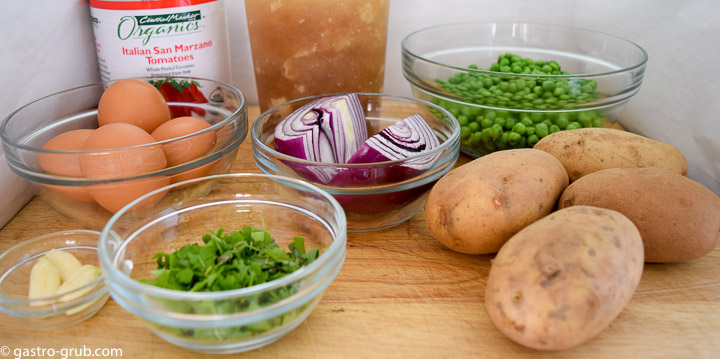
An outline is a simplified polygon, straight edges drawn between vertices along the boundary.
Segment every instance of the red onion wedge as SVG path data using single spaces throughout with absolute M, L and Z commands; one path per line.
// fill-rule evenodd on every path
M 390 161 L 404 159 L 434 148 L 439 145 L 439 141 L 436 135 L 428 124 L 421 115 L 415 114 L 386 128 L 364 142 L 347 163 L 366 163 Z M 418 163 L 406 164 L 406 166 L 422 170 L 428 168 L 434 162 L 434 158 L 424 158 L 424 160 Z
M 440 142 L 433 130 L 421 115 L 415 114 L 390 126 L 365 141 L 355 154 L 349 159 L 348 164 L 363 163 L 373 163 L 400 160 L 415 156 L 439 146 Z M 433 165 L 439 154 L 420 156 L 397 165 L 365 167 L 348 169 L 336 175 L 329 183 L 336 185 L 350 184 L 355 185 L 365 185 L 398 182 L 412 177 L 418 173 L 428 169 Z
M 275 144 L 278 152 L 309 161 L 331 163 L 346 163 L 368 137 L 367 130 L 360 100 L 356 94 L 349 94 L 323 98 L 306 104 L 293 112 L 279 123 L 275 129 Z

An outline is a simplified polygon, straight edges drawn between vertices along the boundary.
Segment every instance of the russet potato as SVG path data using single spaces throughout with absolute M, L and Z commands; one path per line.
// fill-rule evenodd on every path
M 577 206 L 557 211 L 528 226 L 511 238 L 500 250 L 492 264 L 486 289 L 486 308 L 492 321 L 501 332 L 519 344 L 539 350 L 563 350 L 579 345 L 596 336 L 618 316 L 630 300 L 639 283 L 643 269 L 643 247 L 639 232 L 628 218 L 615 211 L 587 206 Z
M 451 171 L 438 181 L 432 189 L 425 203 L 425 216 L 427 225 L 434 237 L 450 249 L 467 254 L 484 254 L 495 253 L 513 235 L 529 224 L 547 215 L 553 210 L 558 197 L 568 185 L 568 177 L 560 162 L 551 155 L 542 151 L 530 149 L 515 149 L 496 152 L 474 160 Z
M 700 184 L 686 177 L 661 168 L 648 167 L 646 168 L 627 168 L 607 169 L 590 174 L 571 184 L 560 197 L 558 207 L 563 208 L 578 205 L 590 205 L 615 210 L 627 216 L 637 227 L 641 233 L 645 248 L 645 262 L 681 262 L 696 259 L 710 252 L 717 246 L 720 233 L 720 198 L 711 191 Z
M 688 169 L 688 164 L 683 154 L 674 146 L 621 130 L 605 128 L 582 128 L 557 132 L 542 138 L 533 148 L 547 152 L 558 158 L 568 172 L 570 183 L 583 176 L 603 169 L 616 168 L 661 167 L 687 177 Z

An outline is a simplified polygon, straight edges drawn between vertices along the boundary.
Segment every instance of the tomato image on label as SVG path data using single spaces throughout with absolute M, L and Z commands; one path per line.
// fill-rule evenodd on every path
M 168 103 L 176 102 L 195 103 L 201 104 L 208 103 L 207 99 L 199 88 L 200 86 L 196 81 L 178 80 L 171 78 L 161 80 L 150 81 L 162 94 Z M 205 116 L 205 110 L 199 107 L 193 106 L 188 106 L 174 105 L 170 104 L 170 109 L 172 118 L 193 116 L 193 114 L 201 117 Z

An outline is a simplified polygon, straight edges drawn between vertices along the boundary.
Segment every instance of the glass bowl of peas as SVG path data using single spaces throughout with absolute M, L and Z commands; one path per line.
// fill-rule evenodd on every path
M 589 127 L 621 127 L 618 122 L 621 113 L 628 102 L 640 89 L 648 57 L 645 50 L 633 42 L 605 33 L 563 26 L 521 23 L 459 23 L 430 27 L 410 33 L 402 40 L 402 63 L 404 76 L 410 83 L 414 96 L 445 108 L 457 118 L 461 126 L 461 152 L 476 158 L 498 150 L 533 147 L 540 139 L 554 132 Z

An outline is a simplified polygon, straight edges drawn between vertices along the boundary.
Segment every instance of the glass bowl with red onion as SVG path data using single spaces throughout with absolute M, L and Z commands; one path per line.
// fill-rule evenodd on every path
M 388 228 L 406 221 L 420 210 L 431 187 L 455 165 L 459 154 L 460 126 L 452 114 L 441 107 L 422 100 L 376 93 L 345 93 L 302 98 L 276 106 L 261 114 L 251 128 L 255 164 L 263 173 L 289 176 L 312 183 L 331 194 L 345 210 L 349 232 L 365 232 Z

